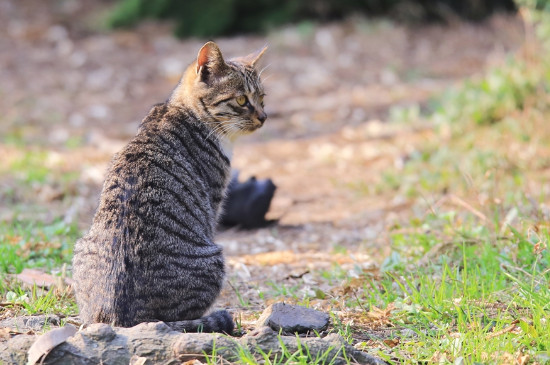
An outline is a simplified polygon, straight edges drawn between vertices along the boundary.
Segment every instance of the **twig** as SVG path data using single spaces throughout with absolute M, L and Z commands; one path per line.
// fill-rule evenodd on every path
M 307 270 L 306 271 L 302 273 L 297 275 L 291 274 L 285 277 L 284 280 L 293 279 L 298 279 L 302 278 L 302 277 L 310 272 L 311 271 Z
M 450 201 L 455 204 L 461 206 L 469 211 L 481 219 L 485 222 L 487 222 L 487 217 L 481 212 L 462 199 L 455 195 L 450 195 L 449 198 Z
M 491 333 L 487 334 L 486 339 L 489 339 L 500 336 L 506 333 L 512 332 L 517 327 L 516 324 L 517 324 L 521 321 L 517 320 L 513 320 L 509 326 L 503 329 L 496 332 Z
M 5 302 L 0 302 L 0 307 L 7 307 L 11 306 L 14 307 L 18 307 L 23 308 L 23 305 L 21 303 Z

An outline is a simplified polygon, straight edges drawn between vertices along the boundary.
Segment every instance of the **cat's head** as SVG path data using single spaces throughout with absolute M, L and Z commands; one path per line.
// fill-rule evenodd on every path
M 219 48 L 214 42 L 207 42 L 199 51 L 196 61 L 190 65 L 171 97 L 170 102 L 175 105 L 179 104 L 192 109 L 199 119 L 212 127 L 218 135 L 224 135 L 231 139 L 239 135 L 247 134 L 261 127 L 267 118 L 264 108 L 263 98 L 265 94 L 256 65 L 266 48 L 246 56 L 225 61 Z

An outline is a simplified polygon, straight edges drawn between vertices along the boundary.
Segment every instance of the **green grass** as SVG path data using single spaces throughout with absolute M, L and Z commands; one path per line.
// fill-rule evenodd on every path
M 74 224 L 67 224 L 62 221 L 56 221 L 50 224 L 45 224 L 38 222 L 15 221 L 6 222 L 0 222 L 0 267 L 0 273 L 20 273 L 24 267 L 33 268 L 39 267 L 51 271 L 52 269 L 59 268 L 64 264 L 70 263 L 72 256 L 72 251 L 74 243 L 81 233 Z
M 378 272 L 364 271 L 359 278 L 349 278 L 337 264 L 330 270 L 314 272 L 313 275 L 332 287 L 326 298 L 341 314 L 332 316 L 333 330 L 357 348 L 393 363 L 441 362 L 446 363 L 509 363 L 522 355 L 532 363 L 547 358 L 550 351 L 550 254 L 546 246 L 550 241 L 550 228 L 543 225 L 532 226 L 532 216 L 522 218 L 522 224 L 496 232 L 488 227 L 478 224 L 478 217 L 464 210 L 428 214 L 423 219 L 413 218 L 409 227 L 395 227 L 391 236 L 393 253 Z M 288 290 L 293 286 L 270 282 L 273 292 L 265 293 L 272 298 L 304 303 L 308 297 L 299 297 L 297 290 Z M 300 353 L 283 353 L 283 355 L 265 362 L 276 364 L 298 364 L 319 363 L 304 350 Z M 239 349 L 239 364 L 259 364 L 258 353 L 252 354 L 246 349 Z M 388 309 L 384 322 L 377 323 L 369 314 L 377 312 L 375 308 Z M 372 328 L 394 330 L 394 334 L 377 337 Z M 418 228 L 420 232 L 403 233 L 403 228 Z M 362 341 L 367 335 L 371 341 Z
M 35 286 L 29 287 L 23 285 L 12 276 L 19 273 L 26 268 L 38 268 L 48 273 L 57 273 L 64 276 L 64 266 L 71 263 L 73 245 L 80 233 L 74 224 L 69 225 L 61 221 L 56 221 L 50 224 L 45 224 L 37 222 L 25 222 L 17 221 L 0 222 L 0 301 L 4 303 L 3 310 L 11 310 L 14 315 L 53 314 L 76 315 L 78 312 L 74 298 L 71 292 L 64 289 L 53 287 L 47 291 Z
M 18 315 L 54 314 L 61 315 L 76 315 L 78 311 L 73 295 L 69 290 L 61 290 L 54 288 L 46 290 L 40 289 L 35 285 L 29 289 L 14 285 L 11 289 L 6 291 L 5 296 L 5 303 L 12 303 L 11 308 L 15 310 Z M 5 307 L 10 308 L 10 306 Z
M 392 304 L 393 309 L 388 319 L 394 327 L 413 329 L 417 338 L 400 337 L 397 346 L 384 351 L 386 357 L 400 363 L 411 363 L 434 360 L 434 356 L 444 356 L 447 361 L 455 362 L 461 359 L 467 363 L 486 363 L 491 361 L 491 356 L 498 356 L 493 361 L 497 363 L 505 362 L 506 354 L 515 354 L 519 352 L 533 359 L 550 351 L 549 313 L 550 297 L 548 270 L 548 260 L 550 255 L 544 246 L 550 239 L 547 229 L 535 237 L 529 237 L 512 230 L 510 240 L 504 243 L 492 241 L 490 233 L 478 235 L 479 243 L 473 244 L 456 242 L 455 247 L 439 255 L 431 262 L 419 267 L 413 255 L 407 257 L 408 262 L 402 267 L 388 271 L 376 280 L 366 274 L 355 289 L 363 307 L 375 306 L 385 308 Z M 352 329 L 352 338 L 365 331 L 358 325 Z M 368 345 L 363 344 L 364 350 L 369 351 Z

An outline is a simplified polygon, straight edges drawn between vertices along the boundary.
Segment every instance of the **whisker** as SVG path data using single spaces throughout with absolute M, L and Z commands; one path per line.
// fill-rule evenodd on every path
M 273 64 L 271 63 L 270 63 L 263 68 L 261 70 L 258 74 L 258 78 L 260 78 L 264 70 L 265 70 Z
M 219 138 L 223 137 L 223 136 L 226 132 L 226 128 L 224 126 L 220 126 L 213 130 L 213 134 L 219 139 Z
M 270 74 L 266 76 L 262 81 L 262 82 L 266 82 L 267 80 L 273 76 L 273 74 Z
M 224 121 L 220 123 L 218 122 L 210 122 L 206 123 L 211 129 L 210 133 L 206 136 L 206 139 L 210 138 L 210 136 L 215 135 L 219 138 L 224 134 L 226 127 L 226 126 L 230 124 L 230 121 Z

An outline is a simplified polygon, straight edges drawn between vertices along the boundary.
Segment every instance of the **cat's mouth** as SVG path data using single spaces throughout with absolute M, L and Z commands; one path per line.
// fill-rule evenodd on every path
M 245 123 L 240 126 L 241 131 L 245 134 L 249 134 L 262 127 L 264 123 L 261 119 L 255 118 L 249 120 Z M 265 118 L 262 119 L 265 121 Z
M 247 135 L 252 133 L 261 127 L 261 125 L 254 125 L 251 123 L 240 127 L 239 130 L 239 134 L 242 135 Z
M 253 119 L 250 124 L 249 122 L 246 127 L 247 131 L 252 132 L 262 127 L 264 123 L 257 119 Z

